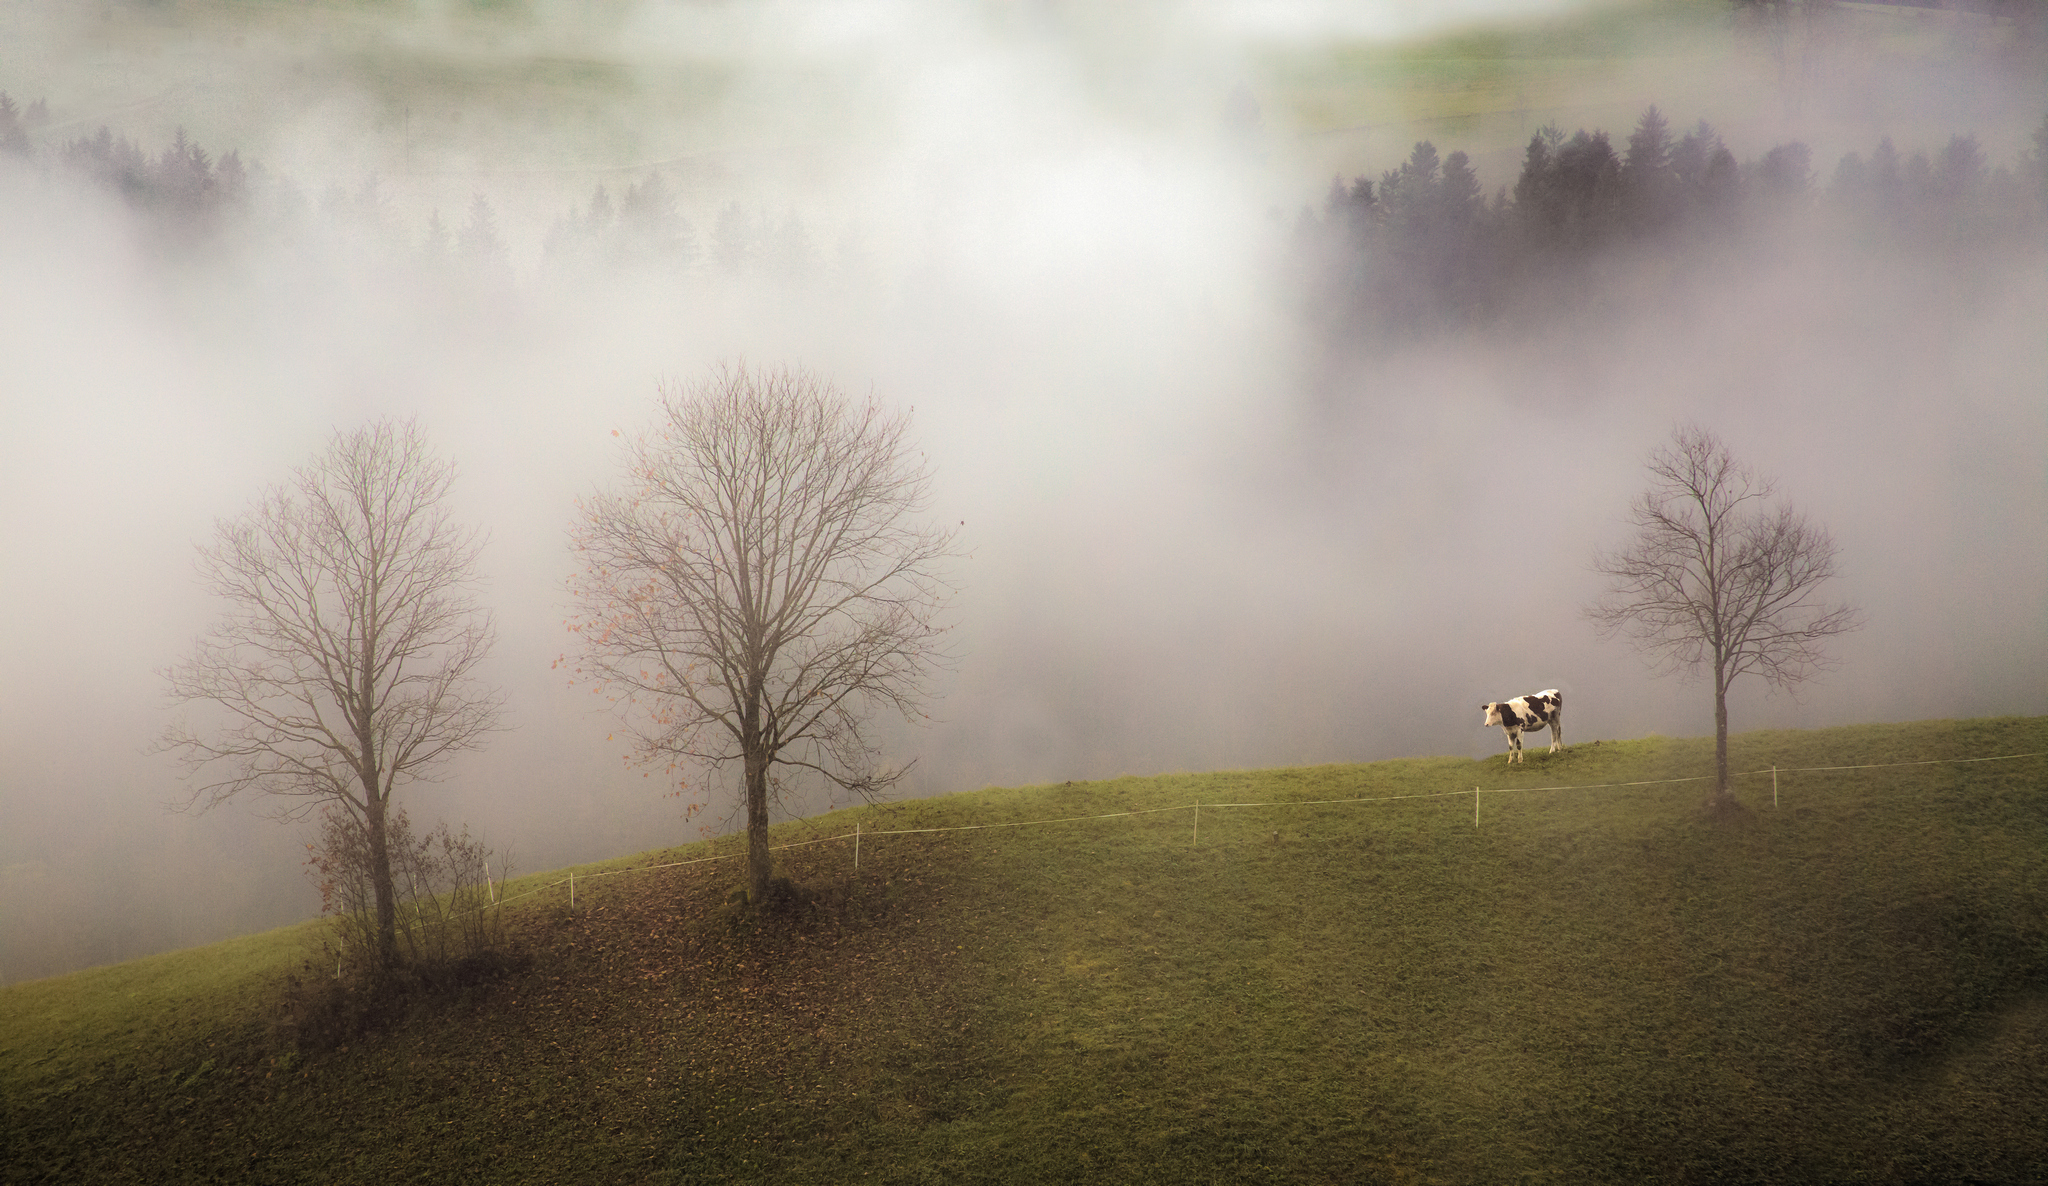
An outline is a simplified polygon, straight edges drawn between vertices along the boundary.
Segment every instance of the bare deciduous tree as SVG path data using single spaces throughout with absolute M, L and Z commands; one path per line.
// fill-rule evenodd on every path
M 624 451 L 624 490 L 586 499 L 572 542 L 584 569 L 572 582 L 581 646 L 579 673 L 610 688 L 634 715 L 639 758 L 674 765 L 740 763 L 747 825 L 751 900 L 764 902 L 773 869 L 767 843 L 769 801 L 777 765 L 810 771 L 872 799 L 908 769 L 884 769 L 863 724 L 877 708 L 920 716 L 926 678 L 941 659 L 942 614 L 953 590 L 939 572 L 952 547 L 953 532 L 913 521 L 928 500 L 929 474 L 908 441 L 908 416 L 887 412 L 872 399 L 857 404 L 808 372 L 736 365 L 688 387 L 663 386 L 660 423 Z
M 197 781 L 185 806 L 213 807 L 245 791 L 306 799 L 278 813 L 291 818 L 320 803 L 339 804 L 365 828 L 375 895 L 377 957 L 388 968 L 394 953 L 394 891 L 385 831 L 392 797 L 405 782 L 429 777 L 448 756 L 476 747 L 496 723 L 502 698 L 473 677 L 494 638 L 490 617 L 471 597 L 480 533 L 452 524 L 444 505 L 455 467 L 431 456 L 416 425 L 383 423 L 334 437 L 326 451 L 267 493 L 243 517 L 218 523 L 215 542 L 200 548 L 200 575 L 230 607 L 184 663 L 165 672 L 173 702 L 212 710 L 204 728 L 180 722 L 166 729 L 158 748 L 179 754 Z
M 1635 538 L 1618 551 L 1597 553 L 1592 567 L 1611 578 L 1608 591 L 1585 611 L 1604 637 L 1624 636 L 1665 672 L 1712 672 L 1716 736 L 1716 784 L 1711 806 L 1726 808 L 1734 803 L 1728 766 L 1727 689 L 1739 675 L 1757 673 L 1773 686 L 1789 690 L 1830 665 L 1823 642 L 1862 625 L 1861 611 L 1848 604 L 1823 602 L 1819 588 L 1835 575 L 1838 550 L 1829 534 L 1782 503 L 1770 504 L 1776 485 L 1736 460 L 1722 441 L 1705 428 L 1688 425 L 1676 429 L 1671 443 L 1654 451 L 1647 466 L 1656 481 L 1630 504 Z

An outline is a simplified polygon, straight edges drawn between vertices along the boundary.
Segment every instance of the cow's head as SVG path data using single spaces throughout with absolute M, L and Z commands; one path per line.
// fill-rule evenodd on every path
M 1481 705 L 1484 716 L 1482 726 L 1499 726 L 1503 724 L 1500 711 L 1502 707 L 1502 702 L 1488 702 Z

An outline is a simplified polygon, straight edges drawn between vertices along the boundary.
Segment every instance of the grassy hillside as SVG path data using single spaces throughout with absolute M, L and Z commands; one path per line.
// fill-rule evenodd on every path
M 510 920 L 529 962 L 377 1031 L 294 1045 L 283 975 L 310 976 L 311 927 L 0 990 L 0 1099 L 5 1181 L 1345 1181 L 2030 1180 L 2048 1170 L 2048 759 L 1949 761 L 2048 751 L 2048 718 L 1749 734 L 1735 740 L 1737 770 L 1923 763 L 1784 774 L 1743 779 L 1748 820 L 1704 823 L 1699 782 L 1542 789 L 1698 777 L 1712 764 L 1708 742 L 1653 739 L 1533 753 L 1525 768 L 1443 759 L 993 790 L 836 815 L 784 827 L 781 860 L 807 893 L 788 919 L 765 927 L 730 902 L 731 860 L 597 878 L 595 874 L 731 852 L 688 848 L 579 870 L 573 912 L 559 874 L 531 879 Z

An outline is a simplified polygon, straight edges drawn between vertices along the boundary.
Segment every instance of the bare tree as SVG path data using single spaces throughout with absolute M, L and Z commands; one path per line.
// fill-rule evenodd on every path
M 751 901 L 764 902 L 773 870 L 767 840 L 769 801 L 778 765 L 809 771 L 872 799 L 909 768 L 884 769 L 863 724 L 877 708 L 921 716 L 925 679 L 942 658 L 940 618 L 953 590 L 938 571 L 952 547 L 952 531 L 912 522 L 928 501 L 929 474 L 908 441 L 908 414 L 886 412 L 874 399 L 853 403 L 825 381 L 802 371 L 733 365 L 689 387 L 663 386 L 658 426 L 628 443 L 623 461 L 624 490 L 584 500 L 572 543 L 584 568 L 572 584 L 583 657 L 578 672 L 613 689 L 634 717 L 640 759 L 673 765 L 740 764 L 747 823 Z
M 243 517 L 218 523 L 214 543 L 200 548 L 199 570 L 207 586 L 230 606 L 185 662 L 165 672 L 173 702 L 211 710 L 208 725 L 195 729 L 181 721 L 165 731 L 158 748 L 178 753 L 197 781 L 185 806 L 213 807 L 245 791 L 305 799 L 278 812 L 290 818 L 322 803 L 339 805 L 358 820 L 366 833 L 375 898 L 377 959 L 387 969 L 393 957 L 395 903 L 386 832 L 391 800 L 401 784 L 431 776 L 450 755 L 477 747 L 497 722 L 502 697 L 477 683 L 474 672 L 493 642 L 491 619 L 471 598 L 480 533 L 452 524 L 444 505 L 455 467 L 431 456 L 416 425 L 383 423 L 333 438 L 327 450 L 266 494 Z
M 1678 427 L 1670 444 L 1655 451 L 1647 464 L 1655 483 L 1630 503 L 1636 537 L 1619 551 L 1597 553 L 1592 567 L 1611 578 L 1608 591 L 1585 611 L 1604 637 L 1625 636 L 1666 673 L 1712 671 L 1716 736 L 1716 785 L 1711 807 L 1734 805 L 1728 765 L 1727 691 L 1736 678 L 1753 672 L 1773 686 L 1789 690 L 1831 665 L 1821 646 L 1828 638 L 1861 627 L 1862 615 L 1853 605 L 1821 601 L 1819 588 L 1836 574 L 1837 548 L 1829 534 L 1783 504 L 1768 505 L 1776 485 L 1735 460 L 1725 444 L 1704 427 Z

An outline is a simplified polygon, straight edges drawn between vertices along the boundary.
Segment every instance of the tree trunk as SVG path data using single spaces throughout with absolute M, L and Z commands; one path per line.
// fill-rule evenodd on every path
M 380 978 L 395 971 L 395 899 L 388 842 L 387 821 L 388 796 L 380 782 L 381 762 L 374 693 L 376 685 L 375 657 L 378 649 L 377 631 L 379 590 L 373 553 L 370 578 L 362 604 L 362 645 L 358 651 L 360 688 L 357 703 L 357 738 L 360 749 L 359 773 L 363 784 L 377 916 L 377 969 Z
M 768 839 L 768 759 L 766 753 L 757 753 L 755 746 L 748 746 L 744 757 L 748 844 L 748 888 L 749 902 L 758 909 L 766 902 L 772 868 Z
M 1726 701 L 1728 682 L 1721 669 L 1717 666 L 1715 674 L 1715 782 L 1711 805 L 1720 809 L 1734 804 L 1728 760 L 1728 715 Z
M 395 969 L 395 898 L 387 838 L 385 801 L 373 793 L 368 798 L 366 805 L 367 830 L 376 913 L 376 964 L 379 977 Z

